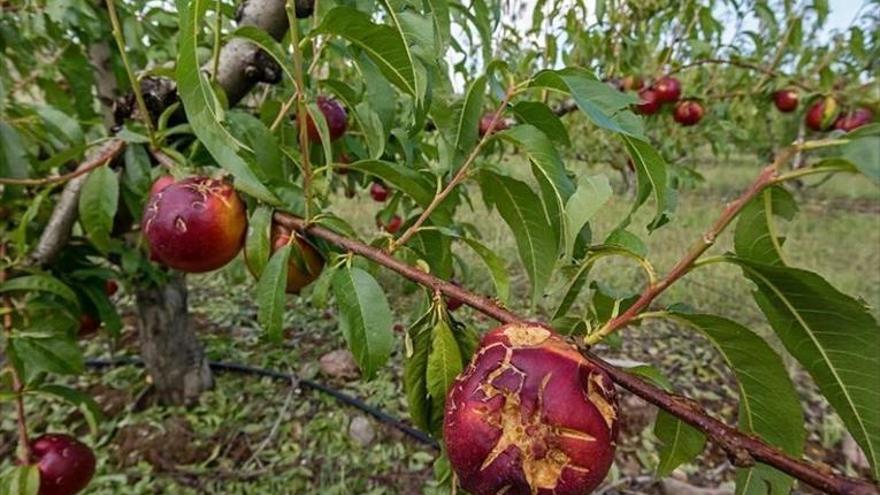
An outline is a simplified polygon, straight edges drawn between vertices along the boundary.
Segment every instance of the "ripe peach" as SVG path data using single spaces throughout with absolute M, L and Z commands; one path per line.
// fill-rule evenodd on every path
M 389 190 L 380 182 L 374 182 L 371 186 L 370 190 L 370 194 L 373 199 L 378 202 L 385 202 L 389 194 Z
M 670 76 L 664 76 L 655 81 L 652 86 L 660 103 L 669 103 L 677 101 L 681 94 L 681 83 L 677 78 Z
M 334 141 L 339 138 L 345 133 L 347 126 L 347 115 L 345 109 L 334 99 L 323 96 L 318 96 L 316 104 L 321 111 L 326 121 L 329 133 L 330 140 Z M 319 142 L 321 141 L 319 132 L 311 116 L 307 115 L 306 120 L 308 137 L 311 142 Z
M 118 292 L 119 287 L 118 283 L 114 280 L 109 279 L 105 281 L 105 292 L 108 297 L 112 297 L 114 295 Z
M 834 124 L 834 128 L 848 132 L 871 123 L 874 117 L 872 112 L 869 108 L 861 107 L 849 112 L 841 114 L 836 120 Z
M 625 91 L 635 90 L 636 91 L 641 90 L 644 86 L 644 81 L 642 77 L 637 75 L 630 75 L 623 78 L 621 82 L 622 89 Z
M 702 119 L 704 112 L 702 105 L 699 102 L 691 100 L 680 101 L 675 107 L 673 114 L 674 120 L 683 126 L 692 126 L 698 123 Z
M 638 95 L 640 99 L 640 101 L 635 107 L 636 112 L 645 115 L 651 115 L 656 113 L 659 111 L 661 104 L 656 91 L 650 88 L 646 88 L 639 91 Z
M 793 89 L 787 88 L 774 92 L 773 96 L 774 104 L 780 112 L 787 113 L 793 112 L 797 109 L 799 102 L 799 98 L 798 93 Z
M 168 175 L 163 175 L 156 179 L 152 185 L 149 192 L 148 198 L 154 196 L 154 195 L 175 182 L 175 180 L 172 176 Z
M 601 483 L 612 465 L 618 430 L 618 409 L 615 389 L 610 379 L 552 331 L 538 324 L 514 323 L 497 328 L 486 335 L 468 367 L 456 380 L 447 397 L 443 431 L 449 459 L 464 489 L 475 495 L 485 495 L 501 493 L 531 495 L 580 495 L 588 493 Z
M 96 459 L 92 451 L 89 447 L 70 436 L 62 434 L 48 434 L 31 441 L 31 450 L 40 474 L 40 480 L 39 495 L 73 495 L 80 492 L 87 486 L 94 475 L 96 466 Z
M 279 224 L 273 224 L 271 228 L 271 248 L 273 253 L 285 245 L 291 242 L 291 235 L 293 235 L 292 248 L 288 265 L 286 292 L 296 294 L 302 289 L 316 280 L 322 271 L 325 263 L 323 255 L 304 237 L 298 233 L 294 233 Z M 253 274 L 253 269 L 245 258 L 246 263 Z
M 78 331 L 77 336 L 81 338 L 87 337 L 97 332 L 101 325 L 100 320 L 90 313 L 82 313 L 80 316 L 80 325 Z
M 391 234 L 397 233 L 400 229 L 402 225 L 402 218 L 398 215 L 393 215 L 389 220 L 387 224 L 383 224 L 381 220 L 377 218 L 377 226 L 381 228 L 387 232 Z
M 821 97 L 810 106 L 805 116 L 805 123 L 807 127 L 814 131 L 825 131 L 831 128 L 836 119 L 839 112 L 837 101 L 832 97 Z
M 245 206 L 232 186 L 224 182 L 206 177 L 191 177 L 167 186 L 149 198 L 142 220 L 142 228 L 150 249 L 151 257 L 172 268 L 185 272 L 196 273 L 214 270 L 223 266 L 235 257 L 243 245 L 247 224 Z

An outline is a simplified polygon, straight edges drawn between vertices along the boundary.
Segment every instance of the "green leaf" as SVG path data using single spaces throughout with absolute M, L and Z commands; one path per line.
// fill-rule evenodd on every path
M 377 159 L 381 157 L 384 153 L 386 144 L 387 133 L 379 115 L 368 102 L 362 102 L 355 105 L 353 115 L 364 136 L 369 152 L 370 158 Z
M 292 246 L 288 243 L 273 253 L 261 274 L 257 287 L 258 321 L 267 333 L 270 340 L 276 342 L 281 341 L 283 328 L 283 318 L 288 269 Z
M 334 8 L 324 15 L 323 22 L 311 33 L 316 34 L 330 34 L 340 36 L 364 50 L 382 73 L 390 82 L 406 93 L 418 98 L 416 75 L 409 49 L 400 31 L 386 25 L 375 24 L 370 20 L 370 16 L 352 7 L 341 6 Z
M 431 351 L 428 357 L 426 376 L 428 393 L 438 403 L 444 403 L 447 392 L 463 368 L 463 362 L 460 349 L 451 329 L 445 320 L 441 318 L 434 327 L 431 333 L 432 337 Z
M 560 70 L 545 70 L 536 74 L 531 83 L 531 87 L 544 87 L 571 94 L 578 106 L 593 123 L 602 128 L 644 140 L 644 132 L 638 120 L 627 119 L 627 114 L 632 115 L 626 108 L 638 101 L 633 95 L 617 91 L 609 85 L 599 80 L 593 75 L 581 69 L 575 68 L 567 68 Z
M 538 196 L 524 183 L 508 177 L 485 171 L 480 174 L 480 184 L 483 195 L 489 204 L 494 204 L 514 234 L 519 254 L 532 284 L 532 302 L 536 303 L 550 279 L 555 265 L 557 249 L 556 236 L 544 215 L 536 206 L 540 204 Z
M 804 419 L 798 396 L 781 358 L 761 337 L 734 321 L 711 315 L 673 313 L 669 316 L 695 327 L 705 335 L 719 351 L 737 378 L 740 402 L 738 418 L 740 427 L 743 431 L 756 434 L 771 444 L 780 448 L 789 455 L 797 458 L 802 455 L 805 440 Z M 737 475 L 737 493 L 755 494 L 780 493 L 789 493 L 793 480 L 788 476 L 764 464 L 753 468 L 739 469 Z
M 265 206 L 259 206 L 254 210 L 248 223 L 248 232 L 246 238 L 244 249 L 244 254 L 247 266 L 255 277 L 260 278 L 266 265 L 269 261 L 271 253 L 271 247 L 270 228 L 272 221 L 273 210 Z
M 200 25 L 208 4 L 208 0 L 194 0 L 180 10 L 180 44 L 177 62 L 176 77 L 178 85 L 178 92 L 188 119 L 197 137 L 221 167 L 229 171 L 235 178 L 237 188 L 265 202 L 277 205 L 279 200 L 258 180 L 251 167 L 238 153 L 244 146 L 235 139 L 221 123 L 222 119 L 213 90 L 201 70 L 198 59 L 198 35 L 201 30 Z
M 480 121 L 483 113 L 483 102 L 486 89 L 486 76 L 480 76 L 471 83 L 467 90 L 456 120 L 454 146 L 455 150 L 463 154 L 469 153 L 476 143 L 478 137 Z
M 12 127 L 4 122 L 0 122 L 0 177 L 21 179 L 29 176 L 29 167 L 25 147 L 18 132 Z M 9 190 L 14 190 L 16 195 L 20 192 L 21 188 L 17 187 L 4 186 L 3 196 L 6 196 Z
M 411 343 L 411 350 L 406 357 L 404 365 L 404 385 L 407 397 L 410 417 L 414 424 L 421 429 L 431 432 L 432 400 L 427 387 L 427 369 L 432 340 L 432 312 L 428 311 L 406 331 L 408 339 Z
M 558 116 L 545 104 L 541 102 L 524 101 L 516 104 L 512 109 L 516 116 L 523 122 L 531 125 L 540 130 L 549 138 L 557 144 L 564 146 L 568 146 L 571 144 L 567 129 L 562 123 Z
M 61 281 L 49 275 L 37 274 L 18 277 L 8 280 L 0 285 L 0 292 L 21 291 L 35 291 L 51 293 L 77 306 L 79 305 L 78 299 L 74 291 Z
M 570 197 L 565 205 L 564 213 L 568 227 L 567 231 L 572 234 L 567 238 L 564 251 L 566 258 L 571 256 L 576 238 L 575 236 L 612 196 L 613 192 L 607 177 L 603 174 L 593 176 L 582 176 L 578 181 L 578 185 L 574 194 Z
M 433 198 L 434 193 L 428 181 L 415 170 L 394 162 L 374 160 L 362 160 L 350 164 L 349 168 L 377 177 L 390 184 L 396 189 L 401 191 L 413 198 L 419 205 L 427 206 Z
M 83 357 L 76 343 L 72 338 L 62 335 L 51 335 L 44 338 L 29 336 L 13 336 L 10 340 L 10 344 L 16 355 L 21 361 L 29 376 L 40 371 L 62 374 L 80 374 L 84 368 Z
M 665 477 L 672 473 L 679 465 L 692 461 L 705 449 L 706 437 L 701 432 L 686 424 L 665 411 L 659 410 L 655 424 L 654 433 L 661 444 L 659 451 L 659 461 L 656 472 L 658 478 Z
M 0 495 L 38 495 L 40 484 L 40 474 L 37 464 L 22 466 L 15 466 L 0 479 Z
M 288 180 L 290 171 L 286 164 L 276 136 L 272 134 L 263 122 L 249 113 L 241 111 L 230 111 L 228 115 L 230 130 L 234 135 L 249 146 L 253 153 L 249 153 L 242 150 L 248 157 L 252 157 L 254 162 L 258 167 L 254 170 L 260 173 L 262 177 L 271 181 L 276 184 L 285 184 Z
M 119 203 L 119 184 L 116 174 L 107 166 L 102 166 L 91 172 L 86 179 L 79 197 L 79 217 L 81 225 L 91 241 L 99 250 L 106 252 L 110 247 L 110 236 L 113 226 L 113 220 Z
M 880 182 L 880 124 L 873 124 L 859 128 L 845 135 L 851 141 L 840 148 L 841 158 L 853 164 L 858 170 L 875 181 Z
M 104 328 L 115 338 L 119 337 L 123 326 L 122 320 L 113 304 L 106 293 L 103 280 L 100 284 L 84 284 L 80 286 L 80 290 L 85 294 L 97 311 L 98 320 L 103 323 Z
M 82 413 L 90 427 L 92 434 L 96 436 L 98 432 L 97 423 L 102 420 L 103 416 L 100 408 L 94 399 L 89 395 L 63 385 L 47 384 L 42 384 L 35 391 L 57 397 L 77 407 Z
M 509 304 L 510 284 L 509 275 L 506 269 L 504 259 L 502 258 L 492 250 L 475 239 L 462 237 L 460 239 L 466 243 L 482 260 L 488 269 L 494 284 L 497 298 L 504 304 Z
M 865 453 L 873 468 L 874 475 L 880 477 L 878 459 L 880 448 L 880 389 L 865 384 L 880 382 L 880 328 L 874 318 L 862 303 L 838 291 L 818 275 L 808 271 L 788 267 L 767 265 L 736 257 L 727 257 L 728 260 L 740 266 L 758 289 L 752 295 L 786 348 L 807 370 Z
M 668 191 L 668 180 L 666 163 L 656 150 L 647 142 L 627 136 L 623 136 L 624 141 L 636 168 L 638 183 L 638 190 L 635 204 L 632 209 L 633 214 L 653 193 L 656 203 L 656 215 L 648 226 L 649 230 L 654 230 L 667 222 L 671 207 Z
M 766 190 L 749 202 L 741 212 L 737 221 L 734 237 L 735 252 L 739 257 L 766 264 L 784 264 L 782 245 L 784 238 L 777 235 L 772 216 L 776 215 L 791 221 L 797 210 L 797 205 L 790 193 L 780 187 L 774 187 Z
M 339 326 L 361 370 L 368 379 L 372 378 L 376 372 L 389 358 L 393 342 L 392 315 L 383 290 L 369 273 L 357 267 L 346 267 L 338 270 L 333 279 L 333 287 L 339 309 Z

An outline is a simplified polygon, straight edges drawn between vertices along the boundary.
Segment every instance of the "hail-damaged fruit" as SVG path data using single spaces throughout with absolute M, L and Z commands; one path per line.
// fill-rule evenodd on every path
M 447 397 L 443 431 L 449 458 L 463 488 L 475 495 L 504 494 L 511 495 L 583 495 L 595 489 L 605 477 L 612 464 L 618 430 L 618 407 L 613 383 L 605 373 L 595 367 L 551 330 L 537 324 L 513 323 L 496 328 L 485 336 L 467 369 L 457 378 Z
M 677 101 L 681 94 L 681 83 L 677 78 L 670 76 L 663 76 L 655 81 L 652 86 L 653 90 L 656 92 L 658 100 L 662 103 L 671 103 Z
M 95 473 L 96 459 L 91 449 L 71 436 L 62 434 L 46 434 L 30 442 L 33 460 L 37 465 L 40 477 L 39 495 L 73 495 L 82 491 L 89 483 Z
M 347 126 L 347 113 L 340 103 L 334 99 L 323 96 L 318 96 L 316 103 L 318 107 L 321 111 L 327 124 L 330 140 L 334 141 L 339 138 L 345 133 Z M 310 114 L 306 116 L 307 134 L 311 142 L 321 142 L 320 134 Z
M 149 245 L 151 257 L 171 268 L 190 273 L 206 272 L 222 267 L 236 256 L 243 244 L 247 225 L 245 206 L 232 186 L 222 181 L 204 177 L 191 177 L 166 186 L 150 197 L 144 211 L 142 229 Z
M 834 128 L 838 130 L 849 132 L 863 126 L 870 124 L 873 120 L 873 113 L 869 108 L 861 107 L 852 111 L 841 114 L 834 122 Z

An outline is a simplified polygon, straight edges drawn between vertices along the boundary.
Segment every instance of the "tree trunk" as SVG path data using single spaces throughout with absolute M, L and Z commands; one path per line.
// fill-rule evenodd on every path
M 195 403 L 202 392 L 211 388 L 213 384 L 213 377 L 201 345 L 196 336 L 188 315 L 186 283 L 182 275 L 173 275 L 164 286 L 137 287 L 136 293 L 141 354 L 161 402 L 168 405 L 189 405 Z

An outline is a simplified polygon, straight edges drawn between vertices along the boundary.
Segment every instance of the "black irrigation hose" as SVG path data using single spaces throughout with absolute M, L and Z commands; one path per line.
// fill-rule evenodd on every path
M 379 409 L 369 405 L 357 398 L 312 380 L 298 378 L 294 375 L 277 371 L 240 364 L 210 361 L 209 364 L 212 370 L 256 375 L 296 383 L 303 387 L 322 392 L 333 397 L 343 403 L 356 408 L 391 426 L 409 436 L 415 440 L 436 450 L 440 449 L 439 443 L 424 432 L 405 424 L 402 420 Z M 120 357 L 112 359 L 105 359 L 99 358 L 86 360 L 86 365 L 93 368 L 114 367 L 124 365 L 144 367 L 143 361 L 135 358 Z

